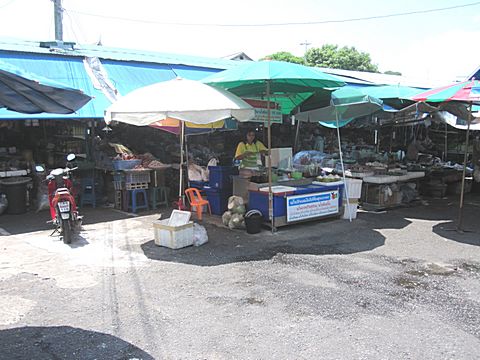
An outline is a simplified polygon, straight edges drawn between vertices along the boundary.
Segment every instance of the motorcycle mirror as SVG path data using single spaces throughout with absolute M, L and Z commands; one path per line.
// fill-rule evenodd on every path
M 71 153 L 67 155 L 67 161 L 71 162 L 72 161 L 76 159 L 76 155 L 72 153 Z
M 44 167 L 40 165 L 36 165 L 35 168 L 36 172 L 43 172 L 45 171 Z

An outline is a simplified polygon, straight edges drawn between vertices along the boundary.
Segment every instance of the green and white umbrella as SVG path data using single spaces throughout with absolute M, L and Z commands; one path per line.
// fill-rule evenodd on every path
M 271 101 L 278 103 L 283 114 L 290 114 L 293 109 L 317 92 L 331 92 L 344 85 L 343 81 L 331 75 L 326 74 L 316 69 L 293 63 L 269 60 L 257 62 L 247 62 L 233 68 L 211 75 L 201 81 L 211 85 L 224 88 L 241 97 L 255 98 L 267 100 L 268 104 L 267 110 L 268 142 L 268 149 L 271 149 L 271 122 L 270 105 Z M 269 185 L 269 214 L 272 224 L 272 231 L 274 227 L 273 214 L 273 198 L 271 188 L 271 161 L 268 161 Z

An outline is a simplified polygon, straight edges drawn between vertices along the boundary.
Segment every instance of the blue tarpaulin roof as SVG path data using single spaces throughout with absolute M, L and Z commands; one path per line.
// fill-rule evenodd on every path
M 66 115 L 46 114 L 28 115 L 2 109 L 0 111 L 0 118 L 5 119 L 15 119 L 48 118 L 103 118 L 104 109 L 110 105 L 110 101 L 105 97 L 101 91 L 94 88 L 86 72 L 81 58 L 68 58 L 38 54 L 37 55 L 17 53 L 8 53 L 0 52 L 0 58 L 2 61 L 27 70 L 30 72 L 58 82 L 72 88 L 80 89 L 86 94 L 94 98 L 74 114 Z
M 72 115 L 39 114 L 33 116 L 0 109 L 0 119 L 18 119 L 43 118 L 82 119 L 103 118 L 105 109 L 112 103 L 101 90 L 95 88 L 83 63 L 83 59 L 87 57 L 98 57 L 107 75 L 109 80 L 118 91 L 120 95 L 124 95 L 135 89 L 158 82 L 172 79 L 178 76 L 193 80 L 199 80 L 214 73 L 239 64 L 239 62 L 229 60 L 170 54 L 125 49 L 107 48 L 102 46 L 84 45 L 75 45 L 73 50 L 61 50 L 54 48 L 46 48 L 40 47 L 40 42 L 0 39 L 0 60 L 52 80 L 58 81 L 66 86 L 82 90 L 86 94 L 94 97 L 89 103 Z

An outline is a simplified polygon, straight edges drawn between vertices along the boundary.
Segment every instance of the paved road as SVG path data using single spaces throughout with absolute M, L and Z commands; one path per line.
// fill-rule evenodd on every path
M 448 200 L 433 201 L 418 207 L 393 210 L 385 213 L 361 213 L 355 222 L 337 220 L 300 225 L 282 230 L 272 236 L 267 230 L 257 235 L 248 235 L 241 231 L 232 231 L 204 222 L 209 234 L 209 244 L 174 251 L 154 246 L 151 223 L 159 214 L 132 217 L 109 210 L 86 212 L 90 220 L 76 241 L 70 246 L 48 236 L 50 231 L 41 229 L 41 217 L 29 220 L 29 225 L 0 216 L 0 227 L 4 229 L 0 248 L 0 359 L 402 359 L 478 359 L 480 346 L 480 202 L 474 198 L 467 201 L 465 225 L 478 233 L 459 234 L 448 230 L 455 215 L 455 203 Z

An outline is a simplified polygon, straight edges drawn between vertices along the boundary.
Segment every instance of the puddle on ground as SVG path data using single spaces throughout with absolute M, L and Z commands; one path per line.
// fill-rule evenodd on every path
M 407 274 L 415 276 L 426 276 L 430 275 L 425 271 L 421 270 L 410 270 L 405 272 L 407 273 Z
M 425 283 L 415 280 L 403 277 L 402 277 L 395 279 L 395 283 L 400 286 L 406 289 L 426 288 L 427 286 Z
M 420 277 L 424 277 L 432 275 L 447 276 L 453 275 L 458 271 L 457 267 L 454 267 L 450 265 L 442 265 L 435 263 L 426 263 L 422 267 L 413 269 L 406 271 L 407 274 Z
M 249 297 L 244 299 L 245 300 L 247 304 L 252 305 L 264 305 L 264 301 L 263 299 L 259 299 L 254 297 Z
M 467 271 L 471 272 L 480 273 L 480 263 L 463 263 L 461 266 L 461 268 Z

